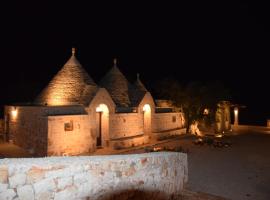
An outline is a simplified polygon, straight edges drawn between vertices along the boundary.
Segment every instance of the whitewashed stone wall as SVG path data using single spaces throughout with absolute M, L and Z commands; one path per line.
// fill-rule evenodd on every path
M 0 161 L 0 199 L 11 199 L 30 200 L 39 199 L 70 200 L 74 199 L 79 200 L 86 199 L 97 200 L 105 200 L 115 199 L 119 200 L 126 199 L 174 199 L 182 192 L 184 184 L 186 183 L 188 178 L 187 163 L 187 155 L 182 153 L 170 152 L 126 155 L 106 156 L 80 157 L 58 157 L 27 159 L 4 159 Z
M 47 147 L 47 118 L 43 115 L 43 111 L 41 107 L 32 107 L 16 106 L 17 116 L 14 116 L 11 114 L 12 106 L 9 107 L 6 107 L 5 111 L 5 115 L 9 115 L 8 131 L 8 135 L 9 139 L 11 139 L 13 143 L 37 155 L 46 155 Z
M 53 107 L 39 106 L 16 106 L 17 115 L 13 116 L 11 111 L 16 107 L 12 106 L 5 106 L 5 119 L 9 118 L 8 129 L 9 134 L 9 138 L 17 145 L 25 149 L 38 156 L 42 156 L 47 155 L 47 144 L 48 142 L 47 138 L 48 130 L 48 122 L 47 115 L 59 115 L 68 113 L 69 114 L 79 114 L 85 112 L 82 106 L 57 106 Z
M 69 115 L 65 116 L 48 116 L 48 156 L 63 155 L 77 155 L 81 153 L 92 152 L 96 149 L 94 141 L 95 139 L 95 135 L 91 135 L 91 129 L 88 115 Z M 68 130 L 65 130 L 65 123 L 68 123 L 72 125 L 72 129 Z
M 0 134 L 4 134 L 4 119 L 0 119 Z
M 184 127 L 184 119 L 183 114 L 178 112 L 173 112 L 175 113 L 155 113 L 154 118 L 153 116 L 152 131 L 155 132 L 160 132 L 167 131 L 175 129 L 179 129 Z
M 113 139 L 128 137 L 139 135 L 142 135 L 143 133 L 143 114 L 135 113 L 117 113 L 110 116 L 110 138 Z

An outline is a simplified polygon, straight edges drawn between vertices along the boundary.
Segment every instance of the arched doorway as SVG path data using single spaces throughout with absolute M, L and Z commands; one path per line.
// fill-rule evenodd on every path
M 148 134 L 147 135 L 151 134 L 151 108 L 149 104 L 145 104 L 143 107 L 143 122 L 144 134 Z
M 97 147 L 101 147 L 108 146 L 109 144 L 109 110 L 106 104 L 101 104 L 97 107 L 96 108 L 96 133 L 97 131 L 96 140 L 96 145 Z

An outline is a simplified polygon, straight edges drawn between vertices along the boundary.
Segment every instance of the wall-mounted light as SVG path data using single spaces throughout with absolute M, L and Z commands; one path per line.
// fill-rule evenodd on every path
M 238 107 L 235 107 L 234 110 L 234 125 L 238 125 Z
M 149 104 L 145 104 L 143 107 L 143 111 L 146 112 L 152 111 L 151 110 L 151 108 Z
M 16 107 L 13 107 L 11 111 L 11 114 L 14 119 L 15 117 L 16 119 L 17 115 L 18 112 Z
M 96 112 L 98 112 L 109 113 L 109 109 L 108 109 L 107 105 L 103 104 L 101 104 L 97 107 L 96 108 Z

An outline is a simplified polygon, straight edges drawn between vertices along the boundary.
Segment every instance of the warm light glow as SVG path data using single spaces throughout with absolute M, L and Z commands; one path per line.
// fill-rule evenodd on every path
M 13 118 L 16 118 L 17 116 L 17 110 L 15 106 L 11 111 L 11 114 Z
M 238 113 L 238 108 L 234 108 L 234 114 L 237 115 Z
M 143 107 L 143 111 L 146 112 L 152 111 L 151 110 L 151 108 L 149 104 L 145 104 Z
M 224 136 L 221 134 L 216 134 L 215 137 L 220 138 Z
M 238 109 L 236 106 L 234 109 L 234 125 L 238 125 Z
M 109 113 L 108 107 L 104 104 L 100 104 L 96 109 L 96 112 L 100 112 Z
M 205 108 L 203 112 L 204 115 L 208 115 L 209 113 L 209 109 Z

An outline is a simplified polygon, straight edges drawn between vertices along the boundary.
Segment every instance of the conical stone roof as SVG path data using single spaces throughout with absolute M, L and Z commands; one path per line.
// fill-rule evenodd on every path
M 79 104 L 87 102 L 87 94 L 90 99 L 97 90 L 97 86 L 92 79 L 84 69 L 76 58 L 75 55 L 75 50 L 73 47 L 72 51 L 72 55 L 68 61 L 67 61 L 63 67 L 53 78 L 49 83 L 45 89 L 41 92 L 34 102 L 38 104 L 53 105 L 51 106 L 58 105 L 66 105 Z
M 144 85 L 141 81 L 139 77 L 139 74 L 137 74 L 137 78 L 134 84 L 135 88 L 140 91 L 145 92 L 147 92 L 148 91 Z
M 138 106 L 142 99 L 148 91 L 145 87 L 143 83 L 141 81 L 139 77 L 139 74 L 137 74 L 137 78 L 133 85 L 133 87 L 131 87 L 130 93 L 130 97 L 132 106 L 136 107 L 137 106 Z
M 128 107 L 130 106 L 129 91 L 129 83 L 125 77 L 119 69 L 116 64 L 116 60 L 114 60 L 114 65 L 110 71 L 106 74 L 100 82 L 100 86 L 106 88 L 111 96 L 117 107 Z

